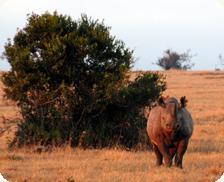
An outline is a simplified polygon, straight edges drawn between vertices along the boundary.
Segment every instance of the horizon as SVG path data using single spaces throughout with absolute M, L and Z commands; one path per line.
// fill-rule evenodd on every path
M 224 29 L 224 0 L 200 0 L 196 1 L 190 0 L 185 0 L 181 1 L 175 0 L 152 0 L 148 1 L 144 0 L 130 2 L 127 0 L 120 1 L 116 0 L 106 3 L 102 0 L 91 1 L 85 0 L 78 0 L 72 1 L 66 0 L 62 2 L 54 2 L 51 0 L 42 0 L 38 2 L 27 0 L 22 0 L 18 2 L 11 0 L 0 0 L 0 22 L 2 26 L 0 37 L 0 56 L 3 53 L 5 44 L 8 38 L 12 38 L 16 35 L 17 28 L 22 29 L 27 22 L 27 15 L 33 12 L 37 14 L 42 14 L 47 11 L 51 13 L 56 10 L 60 14 L 69 15 L 74 20 L 79 19 L 82 13 L 86 14 L 94 19 L 104 20 L 105 25 L 111 27 L 111 35 L 116 36 L 116 38 L 122 40 L 128 48 L 134 50 L 134 57 L 136 61 L 132 70 L 161 70 L 160 67 L 154 64 L 160 56 L 161 58 L 165 50 L 170 49 L 179 53 L 185 52 L 190 48 L 191 54 L 196 55 L 191 62 L 196 64 L 191 70 L 213 70 L 217 68 L 223 68 L 219 59 L 219 55 L 224 53 L 224 36 L 222 36 Z M 0 70 L 10 70 L 10 66 L 6 60 L 0 60 Z M 7 16 L 7 21 L 4 20 Z

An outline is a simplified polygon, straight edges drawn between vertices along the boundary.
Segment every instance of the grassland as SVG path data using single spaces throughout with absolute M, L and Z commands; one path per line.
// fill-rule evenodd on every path
M 182 170 L 175 168 L 155 167 L 155 157 L 152 151 L 127 152 L 119 149 L 89 150 L 73 149 L 69 148 L 63 149 L 56 149 L 52 152 L 48 153 L 34 153 L 32 149 L 24 149 L 11 152 L 7 150 L 7 143 L 12 137 L 16 127 L 15 123 L 10 123 L 11 129 L 0 136 L 0 171 L 7 180 L 14 182 L 19 181 L 78 181 L 106 181 L 155 182 L 159 181 L 176 182 L 212 182 L 219 178 L 224 171 L 224 76 L 224 72 L 192 71 L 185 72 L 179 71 L 162 72 L 167 78 L 167 84 L 168 88 L 164 95 L 167 95 L 179 97 L 185 95 L 189 101 L 188 108 L 192 113 L 195 123 L 194 133 L 190 142 L 189 147 L 184 159 L 184 169 Z M 0 116 L 7 118 L 20 117 L 16 108 L 11 102 L 3 100 L 2 95 L 2 86 L 0 82 Z M 2 123 L 3 119 L 0 117 L 0 127 L 8 126 Z M 131 76 L 136 77 L 137 72 Z

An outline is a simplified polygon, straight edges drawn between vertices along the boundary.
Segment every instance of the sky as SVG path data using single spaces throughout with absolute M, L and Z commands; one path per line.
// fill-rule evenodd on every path
M 5 44 L 8 38 L 14 38 L 18 28 L 21 29 L 26 25 L 27 14 L 33 13 L 41 14 L 47 11 L 50 13 L 57 10 L 59 14 L 65 14 L 71 16 L 73 20 L 78 20 L 83 12 L 94 19 L 104 20 L 104 24 L 111 27 L 111 34 L 125 43 L 127 47 L 133 50 L 136 61 L 133 70 L 157 70 L 161 69 L 155 63 L 158 59 L 163 56 L 163 52 L 167 49 L 171 49 L 180 53 L 186 52 L 189 49 L 191 49 L 191 53 L 195 55 L 192 60 L 195 64 L 192 70 L 213 70 L 216 68 L 222 68 L 219 58 L 219 54 L 224 55 L 224 0 L 93 0 L 37 0 L 0 0 L 0 56 L 3 53 Z M 9 70 L 10 66 L 6 60 L 0 60 L 0 70 Z

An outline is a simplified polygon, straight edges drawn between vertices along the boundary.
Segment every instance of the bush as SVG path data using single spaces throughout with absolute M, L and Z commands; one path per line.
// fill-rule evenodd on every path
M 191 58 L 192 60 L 193 55 L 190 55 L 190 50 L 184 53 L 178 53 L 169 49 L 164 52 L 164 55 L 161 59 L 160 57 L 156 63 L 156 64 L 166 70 L 173 69 L 185 70 L 190 69 L 195 65 L 191 63 Z
M 114 92 L 112 97 L 110 101 L 104 104 L 105 109 L 103 113 L 95 117 L 86 127 L 86 129 L 82 139 L 82 146 L 87 147 L 94 146 L 94 147 L 117 146 L 117 145 L 122 146 L 126 148 L 131 148 L 139 144 L 145 148 L 148 144 L 148 138 L 146 132 L 146 124 L 147 122 L 143 112 L 144 107 L 155 101 L 166 88 L 163 76 L 157 73 L 153 73 L 149 72 L 137 77 L 134 81 Z M 101 111 L 96 111 L 97 114 Z M 92 118 L 93 114 L 90 115 Z
M 162 75 L 155 73 L 149 73 L 137 78 L 134 82 L 128 82 L 127 73 L 133 65 L 132 51 L 125 47 L 123 42 L 110 35 L 110 29 L 101 22 L 95 21 L 83 14 L 79 20 L 74 21 L 68 16 L 58 15 L 56 11 L 54 14 L 46 13 L 42 15 L 33 14 L 28 16 L 28 22 L 24 28 L 18 31 L 14 38 L 13 42 L 9 40 L 6 44 L 4 54 L 11 66 L 11 71 L 4 74 L 2 80 L 6 87 L 5 89 L 6 97 L 17 102 L 18 107 L 20 108 L 23 120 L 18 126 L 18 130 L 12 144 L 14 146 L 19 146 L 35 144 L 60 146 L 71 141 L 71 146 L 98 147 L 112 146 L 118 144 L 128 147 L 132 147 L 139 142 L 139 130 L 145 127 L 145 120 L 139 112 L 148 102 L 153 101 L 158 97 L 165 88 L 165 83 Z

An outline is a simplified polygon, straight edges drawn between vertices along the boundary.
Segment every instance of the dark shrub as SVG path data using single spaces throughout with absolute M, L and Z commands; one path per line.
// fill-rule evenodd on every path
M 5 91 L 7 98 L 14 100 L 20 109 L 24 121 L 19 124 L 15 138 L 12 144 L 16 146 L 35 144 L 60 146 L 70 141 L 72 146 L 97 147 L 120 145 L 131 147 L 138 143 L 140 134 L 139 133 L 145 126 L 145 119 L 139 111 L 150 102 L 155 100 L 165 88 L 164 80 L 162 76 L 156 73 L 150 73 L 143 75 L 132 82 L 128 81 L 127 73 L 130 69 L 133 63 L 132 51 L 125 47 L 123 42 L 110 35 L 109 28 L 102 23 L 93 20 L 84 15 L 78 21 L 74 21 L 68 16 L 59 15 L 55 12 L 53 15 L 48 13 L 41 15 L 33 14 L 28 16 L 28 21 L 25 27 L 17 32 L 14 38 L 13 42 L 9 40 L 5 46 L 5 51 L 4 55 L 11 65 L 11 71 L 5 73 L 2 80 L 6 87 Z
M 193 55 L 190 54 L 190 50 L 184 53 L 178 53 L 169 49 L 164 52 L 164 55 L 161 59 L 160 57 L 156 63 L 156 64 L 166 70 L 173 69 L 185 70 L 190 69 L 195 65 L 191 63 L 191 58 L 192 60 Z

